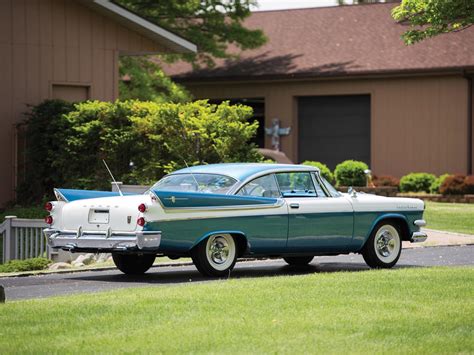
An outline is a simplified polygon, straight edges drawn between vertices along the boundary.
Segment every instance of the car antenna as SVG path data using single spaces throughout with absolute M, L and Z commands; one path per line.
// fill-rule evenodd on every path
M 106 162 L 105 159 L 102 159 L 103 162 L 112 179 L 114 183 L 117 188 L 120 195 L 121 196 L 123 196 L 123 194 L 113 175 Z
M 199 185 L 197 181 L 197 180 L 191 170 L 190 173 L 194 180 L 196 184 L 197 190 L 198 192 L 199 190 Z M 187 168 L 189 168 L 189 167 L 186 161 L 183 159 L 184 162 Z

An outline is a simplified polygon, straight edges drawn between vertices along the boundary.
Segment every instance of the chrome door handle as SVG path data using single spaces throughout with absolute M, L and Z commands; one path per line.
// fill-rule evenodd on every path
M 299 208 L 299 204 L 297 203 L 290 203 L 290 208 L 294 209 L 298 209 Z

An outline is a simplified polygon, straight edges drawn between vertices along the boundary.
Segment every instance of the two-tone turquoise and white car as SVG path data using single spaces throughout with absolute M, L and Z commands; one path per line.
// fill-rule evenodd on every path
M 138 274 L 146 272 L 154 262 L 156 256 L 167 256 L 171 258 L 190 257 L 200 272 L 210 276 L 228 275 L 239 257 L 282 257 L 289 265 L 302 265 L 310 263 L 314 256 L 354 253 L 361 253 L 369 267 L 389 268 L 395 265 L 400 257 L 402 241 L 422 242 L 428 237 L 419 229 L 426 224 L 423 219 L 424 203 L 418 199 L 384 197 L 352 191 L 347 194 L 341 194 L 323 178 L 317 168 L 303 165 L 243 164 L 205 165 L 182 169 L 164 177 L 143 194 L 122 196 L 114 192 L 55 189 L 57 200 L 46 205 L 51 214 L 46 219 L 50 226 L 45 231 L 50 246 L 74 252 L 111 252 L 115 263 L 120 270 L 128 274 Z

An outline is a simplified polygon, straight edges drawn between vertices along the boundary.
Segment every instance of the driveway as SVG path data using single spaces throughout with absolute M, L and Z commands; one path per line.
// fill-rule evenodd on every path
M 200 275 L 193 266 L 154 266 L 145 275 L 138 277 L 133 277 L 125 275 L 116 270 L 79 272 L 63 274 L 54 274 L 24 277 L 0 278 L 0 285 L 4 285 L 7 301 L 15 300 L 104 291 L 128 287 L 161 286 L 193 282 L 213 282 L 213 279 L 206 278 Z M 305 267 L 290 267 L 282 259 L 239 262 L 229 277 L 233 278 L 256 277 L 264 277 L 345 271 L 363 271 L 368 269 L 360 255 L 347 255 L 316 257 L 310 265 Z M 411 267 L 454 266 L 474 265 L 474 244 L 465 246 L 432 247 L 404 249 L 396 268 Z

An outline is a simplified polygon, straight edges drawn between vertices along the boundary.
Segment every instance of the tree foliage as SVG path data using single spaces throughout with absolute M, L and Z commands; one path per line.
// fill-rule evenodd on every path
M 53 187 L 100 189 L 110 190 L 110 178 L 102 163 L 102 159 L 106 160 L 117 179 L 127 184 L 152 184 L 165 174 L 186 166 L 185 160 L 190 165 L 225 162 L 258 161 L 263 160 L 253 143 L 249 143 L 255 134 L 258 124 L 246 121 L 252 116 L 252 108 L 241 105 L 229 105 L 228 101 L 215 106 L 205 101 L 199 101 L 184 104 L 145 102 L 132 100 L 111 102 L 90 101 L 68 106 L 64 103 L 53 101 L 47 101 L 35 108 L 29 119 L 29 141 L 27 155 L 29 160 L 27 179 L 22 185 L 22 193 L 18 195 L 20 202 L 32 202 L 41 200 L 47 194 L 51 194 Z M 46 130 L 41 123 L 47 115 L 54 117 L 53 124 L 59 131 Z M 51 145 L 59 135 L 61 139 L 60 144 Z
M 463 30 L 470 26 L 474 23 L 474 0 L 402 0 L 401 4 L 392 10 L 392 17 L 396 20 L 410 25 L 410 29 L 403 34 L 402 38 L 406 44 L 412 44 L 431 37 L 444 33 Z
M 229 50 L 230 46 L 242 50 L 257 48 L 265 43 L 266 39 L 262 31 L 258 29 L 249 29 L 243 26 L 243 20 L 249 16 L 251 6 L 256 4 L 256 1 L 228 0 L 224 1 L 214 0 L 193 0 L 171 1 L 141 0 L 116 0 L 118 4 L 183 37 L 197 45 L 199 52 L 176 55 L 161 55 L 162 60 L 170 62 L 181 59 L 191 63 L 195 66 L 214 66 L 214 58 L 228 58 L 234 56 Z M 144 100 L 151 100 L 181 102 L 190 98 L 189 94 L 181 87 L 175 84 L 167 77 L 156 63 L 147 63 L 148 60 L 138 57 L 121 57 L 121 76 L 127 75 L 130 79 L 127 83 L 123 83 L 120 88 L 121 99 L 138 98 Z
M 183 103 L 191 100 L 192 96 L 184 87 L 174 82 L 162 71 L 161 67 L 147 57 L 140 57 L 122 56 L 120 59 L 120 66 L 119 70 L 122 80 L 119 81 L 120 100 L 125 100 L 136 99 L 144 101 Z

